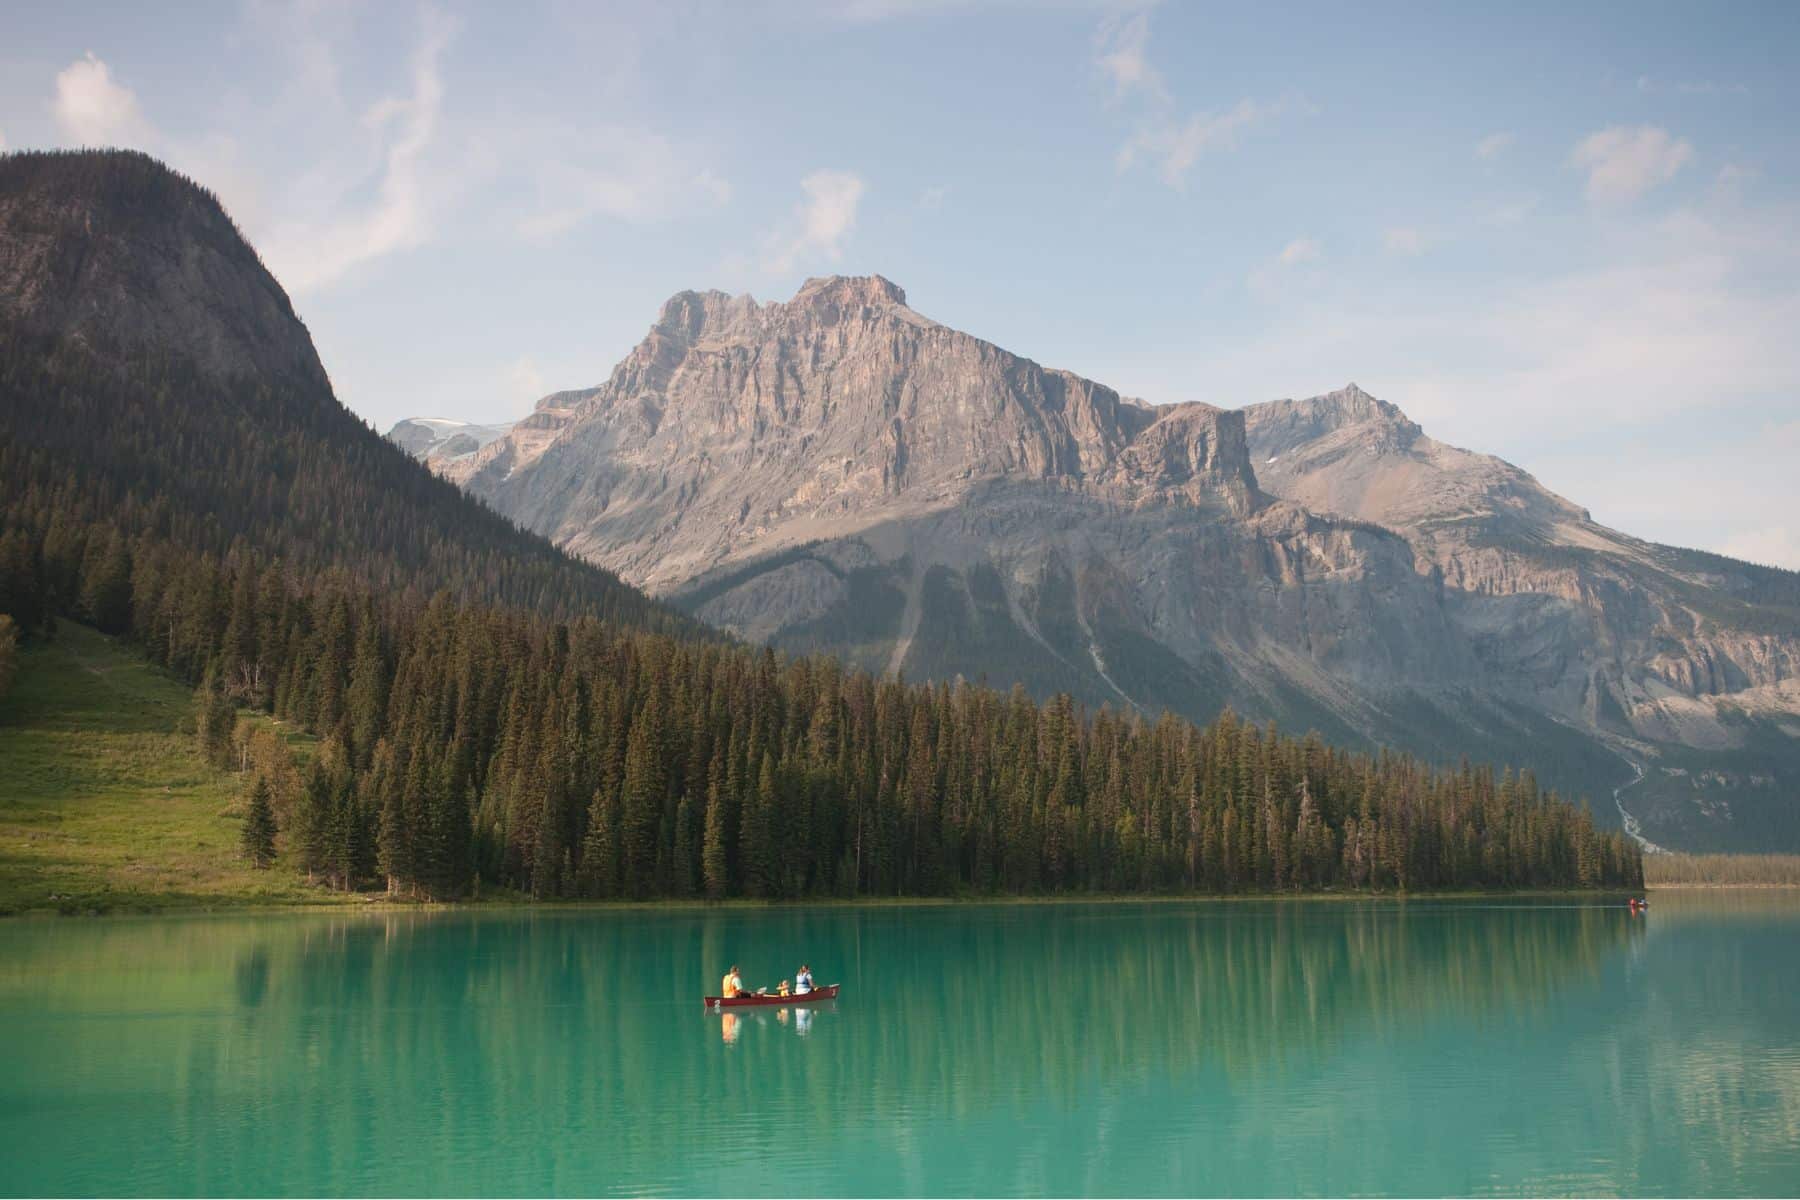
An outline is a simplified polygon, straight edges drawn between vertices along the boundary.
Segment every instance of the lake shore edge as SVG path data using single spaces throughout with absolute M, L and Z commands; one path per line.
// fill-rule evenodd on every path
M 125 899 L 104 905 L 42 906 L 0 913 L 0 921 L 18 920 L 117 917 L 149 918 L 218 915 L 357 913 L 361 914 L 630 911 L 638 912 L 810 910 L 852 908 L 953 908 L 993 906 L 1279 902 L 1322 903 L 1415 902 L 1455 900 L 1620 900 L 1635 893 L 1586 889 L 1461 889 L 1444 891 L 1365 892 L 1334 891 L 1288 892 L 1097 894 L 812 898 L 767 900 L 736 898 L 721 900 L 690 899 L 533 901 L 514 894 L 450 902 L 398 899 L 380 895 L 324 893 L 316 900 L 192 897 Z M 1681 888 L 1733 890 L 1742 885 L 1675 885 Z M 1758 885 L 1766 890 L 1779 890 L 1782 885 Z

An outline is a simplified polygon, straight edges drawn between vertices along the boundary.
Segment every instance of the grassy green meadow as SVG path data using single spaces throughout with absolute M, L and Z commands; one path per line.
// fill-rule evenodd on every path
M 40 911 L 81 912 L 141 911 L 251 904 L 346 903 L 356 899 L 311 886 L 279 863 L 271 870 L 254 870 L 238 851 L 249 778 L 214 769 L 202 758 L 191 730 L 192 692 L 112 638 L 64 621 L 54 639 L 21 646 L 17 679 L 0 702 L 0 914 Z M 297 753 L 305 753 L 305 738 L 290 735 Z

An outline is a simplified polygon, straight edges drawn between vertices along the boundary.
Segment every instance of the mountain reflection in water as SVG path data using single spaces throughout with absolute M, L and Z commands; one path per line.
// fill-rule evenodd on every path
M 525 911 L 16 923 L 0 928 L 0 1044 L 18 1068 L 0 1089 L 6 1191 L 359 1192 L 1247 1193 L 1766 1190 L 1795 1166 L 1800 1097 L 1794 969 L 1771 946 L 1797 930 L 1795 907 L 1709 914 L 1659 900 L 1651 918 L 1580 904 L 1255 902 Z M 803 961 L 845 989 L 838 1001 L 708 1013 L 700 1002 L 734 961 L 751 987 L 774 987 Z

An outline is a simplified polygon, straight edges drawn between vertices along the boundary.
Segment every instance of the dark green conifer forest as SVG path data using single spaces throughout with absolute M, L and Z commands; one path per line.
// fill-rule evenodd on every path
M 1224 715 L 1207 728 L 966 685 L 912 685 L 727 643 L 489 513 L 362 428 L 342 430 L 335 401 L 263 388 L 242 392 L 151 362 L 120 376 L 71 349 L 11 341 L 0 357 L 0 606 L 31 636 L 48 636 L 60 615 L 130 638 L 146 655 L 199 686 L 197 731 L 213 757 L 230 755 L 233 708 L 258 708 L 319 733 L 325 745 L 279 835 L 279 858 L 334 886 L 450 900 L 496 884 L 542 898 L 898 896 L 999 893 L 1638 886 L 1642 869 L 1635 847 L 1520 774 L 1350 753 Z
M 540 898 L 884 896 L 1001 893 L 1639 886 L 1637 849 L 1521 774 L 1346 752 L 1224 715 L 1207 728 L 961 684 L 911 685 L 735 644 L 488 510 L 378 436 L 337 402 L 290 304 L 208 192 L 141 154 L 7 155 L 8 234 L 37 281 L 0 308 L 0 686 L 11 671 L 13 637 L 51 638 L 61 617 L 122 637 L 197 689 L 193 725 L 206 758 L 242 771 L 259 762 L 241 849 L 254 864 L 284 863 L 329 886 L 449 900 L 500 886 Z M 191 251 L 262 309 L 200 296 L 199 325 L 170 330 L 148 306 Z M 322 748 L 303 779 L 280 753 L 237 736 L 239 709 L 261 710 L 319 735 Z M 211 336 L 258 368 L 201 366 Z

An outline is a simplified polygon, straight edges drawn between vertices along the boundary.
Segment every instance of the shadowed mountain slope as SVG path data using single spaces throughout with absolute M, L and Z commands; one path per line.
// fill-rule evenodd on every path
M 53 522 L 104 522 L 126 540 L 146 534 L 221 556 L 239 549 L 276 559 L 301 578 L 337 570 L 383 591 L 426 596 L 443 589 L 469 600 L 607 617 L 654 628 L 691 629 L 693 624 L 594 565 L 577 561 L 447 485 L 376 434 L 336 401 L 308 334 L 280 288 L 210 193 L 140 153 L 18 153 L 0 157 L 0 498 L 10 523 L 43 539 Z
M 1533 764 L 1558 785 L 1605 798 L 1623 784 L 1651 834 L 1685 845 L 1738 845 L 1800 838 L 1800 583 L 1790 574 L 1641 542 L 1605 528 L 1510 464 L 1436 443 L 1397 410 L 1356 389 L 1231 412 L 1196 403 L 1154 408 L 929 320 L 889 280 L 876 277 L 812 279 L 787 303 L 688 291 L 671 298 L 646 337 L 599 387 L 552 395 L 507 435 L 440 468 L 510 517 L 731 631 L 785 648 L 838 651 L 859 665 L 929 678 L 976 677 L 1153 713 L 1167 708 L 1203 720 L 1227 703 L 1248 714 L 1437 757 L 1465 754 Z

